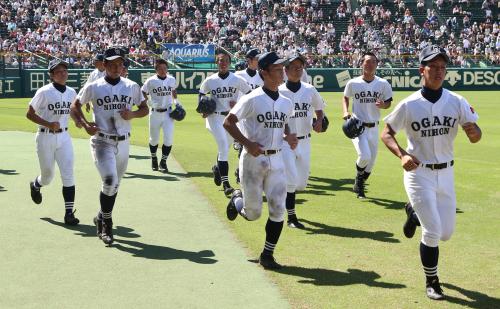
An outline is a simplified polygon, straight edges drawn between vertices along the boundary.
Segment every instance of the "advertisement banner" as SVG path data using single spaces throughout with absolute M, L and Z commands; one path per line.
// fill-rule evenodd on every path
M 163 45 L 163 49 L 167 52 L 166 57 L 169 60 L 178 63 L 213 63 L 215 58 L 215 45 L 211 44 L 181 44 L 167 43 Z

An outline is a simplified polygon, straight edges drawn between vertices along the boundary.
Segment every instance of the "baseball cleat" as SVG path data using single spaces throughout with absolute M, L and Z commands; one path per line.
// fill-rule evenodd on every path
M 406 222 L 404 223 L 403 230 L 405 237 L 410 238 L 411 238 L 415 235 L 416 228 L 419 224 L 420 226 L 418 218 L 410 203 L 405 204 L 405 209 L 407 216 Z
M 98 239 L 102 239 L 102 232 L 103 228 L 102 225 L 103 221 L 101 220 L 96 216 L 97 217 L 94 217 L 93 221 L 96 227 L 97 231 L 97 236 L 100 238 Z
M 162 172 L 167 173 L 168 171 L 167 165 L 166 164 L 166 160 L 162 160 L 164 159 L 160 160 L 159 170 Z
M 440 300 L 444 299 L 444 295 L 439 282 L 439 280 L 437 277 L 431 281 L 426 283 L 426 293 L 428 298 L 435 300 Z
M 226 197 L 230 198 L 232 197 L 232 193 L 235 191 L 234 188 L 230 187 L 225 187 L 224 189 L 224 193 Z
M 282 268 L 282 267 L 283 266 L 278 263 L 276 261 L 273 256 L 274 255 L 270 255 L 262 253 L 261 254 L 259 258 L 259 263 L 264 269 L 273 270 L 274 270 Z
M 152 157 L 152 170 L 154 171 L 158 171 L 158 162 L 157 157 Z
M 356 177 L 355 182 L 353 188 L 353 190 L 356 194 L 357 192 L 357 198 L 364 199 L 362 198 L 366 198 L 365 193 L 365 181 L 362 174 L 358 174 Z
M 240 184 L 239 169 L 238 167 L 235 171 L 236 183 L 239 184 Z
M 233 221 L 237 218 L 239 212 L 238 211 L 235 204 L 235 199 L 239 197 L 240 198 L 242 198 L 242 194 L 241 190 L 237 190 L 239 189 L 235 190 L 234 191 L 229 202 L 227 206 L 226 213 L 228 220 Z
M 214 165 L 212 168 L 214 182 L 216 186 L 220 186 L 222 183 L 222 181 L 220 173 L 217 165 Z
M 76 211 L 75 209 L 73 212 L 65 215 L 64 218 L 64 223 L 67 225 L 74 226 L 79 224 L 79 219 L 77 219 L 74 215 L 74 214 Z
M 41 188 L 37 188 L 34 186 L 34 182 L 30 182 L 30 186 L 31 196 L 32 199 L 35 204 L 40 204 L 42 201 L 42 195 L 40 189 Z
M 114 240 L 112 230 L 112 223 L 108 224 L 105 223 L 107 222 L 103 222 L 102 225 L 102 231 L 101 238 L 104 243 L 109 246 L 113 243 Z
M 301 223 L 299 222 L 297 218 L 293 219 L 289 219 L 287 222 L 287 226 L 291 228 L 305 229 L 305 226 Z

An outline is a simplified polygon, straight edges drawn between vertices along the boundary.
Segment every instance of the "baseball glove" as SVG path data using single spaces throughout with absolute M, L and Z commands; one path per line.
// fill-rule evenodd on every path
M 183 108 L 183 107 L 178 104 L 177 104 L 175 109 L 170 112 L 169 115 L 169 116 L 175 120 L 180 121 L 181 121 L 185 118 L 186 114 L 186 112 Z
M 322 130 L 320 131 L 325 132 L 326 132 L 326 129 L 327 131 L 329 125 L 329 121 L 326 115 L 325 115 L 322 122 Z M 317 120 L 316 118 L 313 118 L 313 122 L 312 126 L 314 127 Z
M 202 96 L 198 103 L 198 105 L 196 109 L 197 112 L 201 114 L 212 114 L 214 111 L 215 113 L 216 106 L 216 102 L 210 97 L 206 96 Z
M 351 118 L 346 119 L 342 126 L 343 131 L 346 136 L 351 139 L 353 139 L 357 137 L 363 133 L 365 128 L 360 120 L 354 117 L 349 117 Z

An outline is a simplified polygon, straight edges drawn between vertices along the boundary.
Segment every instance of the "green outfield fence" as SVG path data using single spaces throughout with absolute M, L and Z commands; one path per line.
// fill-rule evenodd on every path
M 32 97 L 37 89 L 49 82 L 49 77 L 47 71 L 42 69 L 28 69 L 24 70 L 14 69 L 3 69 L 0 73 L 0 98 Z M 455 90 L 476 90 L 496 91 L 500 90 L 500 68 L 478 68 L 468 69 L 450 68 L 447 72 L 444 87 Z M 342 91 L 349 79 L 360 75 L 360 69 L 308 69 L 309 81 L 320 91 L 336 92 Z M 394 91 L 403 91 L 414 90 L 420 87 L 421 79 L 417 68 L 401 68 L 387 69 L 378 69 L 377 74 L 390 82 Z M 170 74 L 176 77 L 178 93 L 196 93 L 204 79 L 215 71 L 211 70 L 202 70 L 184 69 L 182 70 L 170 70 Z M 91 71 L 83 69 L 70 69 L 67 84 L 78 91 L 84 84 Z M 149 77 L 154 74 L 154 69 L 130 69 L 129 78 L 141 84 Z

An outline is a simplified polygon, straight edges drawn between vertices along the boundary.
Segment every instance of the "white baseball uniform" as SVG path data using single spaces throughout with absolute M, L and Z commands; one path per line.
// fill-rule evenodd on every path
M 448 240 L 451 236 L 455 227 L 456 199 L 454 188 L 453 159 L 453 142 L 460 126 L 468 122 L 474 122 L 478 121 L 478 116 L 464 98 L 444 88 L 440 98 L 436 103 L 431 103 L 422 96 L 421 91 L 417 91 L 402 101 L 384 120 L 396 132 L 402 130 L 406 133 L 408 145 L 407 152 L 417 158 L 422 163 L 416 170 L 404 172 L 404 185 L 410 201 L 420 221 L 422 228 L 422 243 L 430 247 L 437 247 L 439 240 Z
M 74 176 L 73 171 L 74 159 L 72 142 L 68 130 L 68 122 L 70 110 L 70 106 L 76 97 L 76 93 L 74 89 L 66 86 L 66 90 L 62 93 L 51 83 L 37 90 L 36 94 L 29 103 L 35 111 L 38 116 L 49 122 L 59 122 L 61 129 L 57 132 L 52 131 L 42 126 L 38 126 L 38 131 L 36 135 L 36 144 L 41 173 L 38 179 L 40 185 L 44 186 L 50 184 L 54 176 L 55 163 L 56 161 L 60 171 L 63 187 L 69 187 L 74 186 Z
M 205 79 L 200 88 L 200 93 L 202 94 L 211 96 L 216 102 L 216 108 L 215 112 L 206 118 L 206 127 L 213 135 L 218 146 L 218 161 L 227 161 L 228 159 L 229 148 L 234 139 L 226 131 L 223 126 L 224 119 L 228 115 L 230 108 L 230 101 L 237 101 L 240 95 L 248 93 L 252 89 L 243 78 L 237 76 L 233 73 L 229 72 L 229 76 L 224 79 L 220 78 L 217 73 L 213 74 Z
M 89 102 L 93 102 L 93 120 L 100 129 L 100 131 L 90 139 L 93 159 L 99 172 L 103 182 L 102 191 L 105 195 L 111 196 L 117 193 L 119 184 L 122 177 L 126 170 L 129 156 L 129 141 L 131 125 L 129 120 L 124 120 L 118 112 L 122 110 L 132 110 L 132 105 L 139 105 L 144 99 L 138 84 L 126 78 L 120 78 L 120 81 L 115 85 L 108 83 L 104 77 L 84 87 L 79 99 L 82 104 Z
M 89 84 L 99 79 L 100 78 L 104 77 L 106 73 L 105 70 L 101 71 L 100 71 L 96 68 L 90 73 L 84 86 L 84 87 Z M 80 95 L 83 88 L 83 86 L 80 90 L 79 95 Z
M 318 92 L 312 85 L 302 82 L 300 88 L 297 92 L 293 92 L 284 84 L 279 87 L 279 90 L 282 95 L 291 100 L 294 106 L 294 111 L 289 120 L 290 133 L 296 133 L 298 140 L 298 145 L 293 151 L 287 143 L 283 143 L 283 155 L 286 167 L 287 185 L 287 192 L 294 192 L 297 190 L 303 190 L 306 188 L 310 170 L 310 155 L 311 149 L 310 140 L 312 128 L 312 122 L 316 111 L 325 109 L 325 104 Z
M 392 98 L 392 89 L 388 81 L 377 76 L 371 82 L 367 82 L 360 76 L 349 80 L 344 90 L 344 96 L 352 98 L 352 112 L 353 116 L 362 121 L 365 127 L 364 131 L 359 137 L 352 139 L 355 148 L 358 155 L 356 163 L 360 168 L 365 168 L 365 172 L 370 173 L 372 170 L 376 159 L 378 148 L 378 125 L 380 117 L 380 110 L 375 104 L 378 98 L 384 101 Z
M 149 115 L 149 144 L 153 146 L 158 145 L 160 128 L 163 130 L 163 145 L 172 146 L 173 142 L 173 137 L 174 121 L 169 114 L 172 108 L 172 104 L 174 101 L 173 92 L 176 88 L 176 81 L 174 77 L 168 74 L 165 79 L 161 79 L 157 74 L 147 79 L 141 89 L 145 93 L 150 96 L 150 101 L 151 111 Z
M 246 68 L 245 70 L 241 70 L 234 73 L 236 75 L 244 79 L 250 87 L 252 90 L 257 88 L 263 86 L 264 83 L 257 70 L 254 76 L 250 76 Z
M 264 151 L 271 151 L 267 154 L 262 154 L 255 158 L 244 149 L 240 158 L 239 163 L 243 196 L 243 212 L 248 220 L 255 220 L 260 217 L 262 210 L 262 193 L 265 193 L 269 208 L 269 220 L 276 222 L 283 222 L 286 194 L 286 183 L 285 166 L 281 151 L 285 143 L 283 138 L 285 126 L 292 114 L 293 106 L 290 100 L 281 95 L 275 102 L 266 94 L 262 88 L 258 88 L 240 99 L 231 111 L 239 121 L 243 120 L 244 132 L 245 137 L 251 141 L 259 143 Z
M 309 80 L 308 75 L 306 69 L 304 69 L 302 70 L 302 74 L 300 80 L 300 81 L 305 83 L 309 83 Z M 288 79 L 288 75 L 287 77 L 286 71 L 284 71 L 284 83 L 285 81 L 285 84 Z M 285 68 L 283 69 L 285 70 Z

